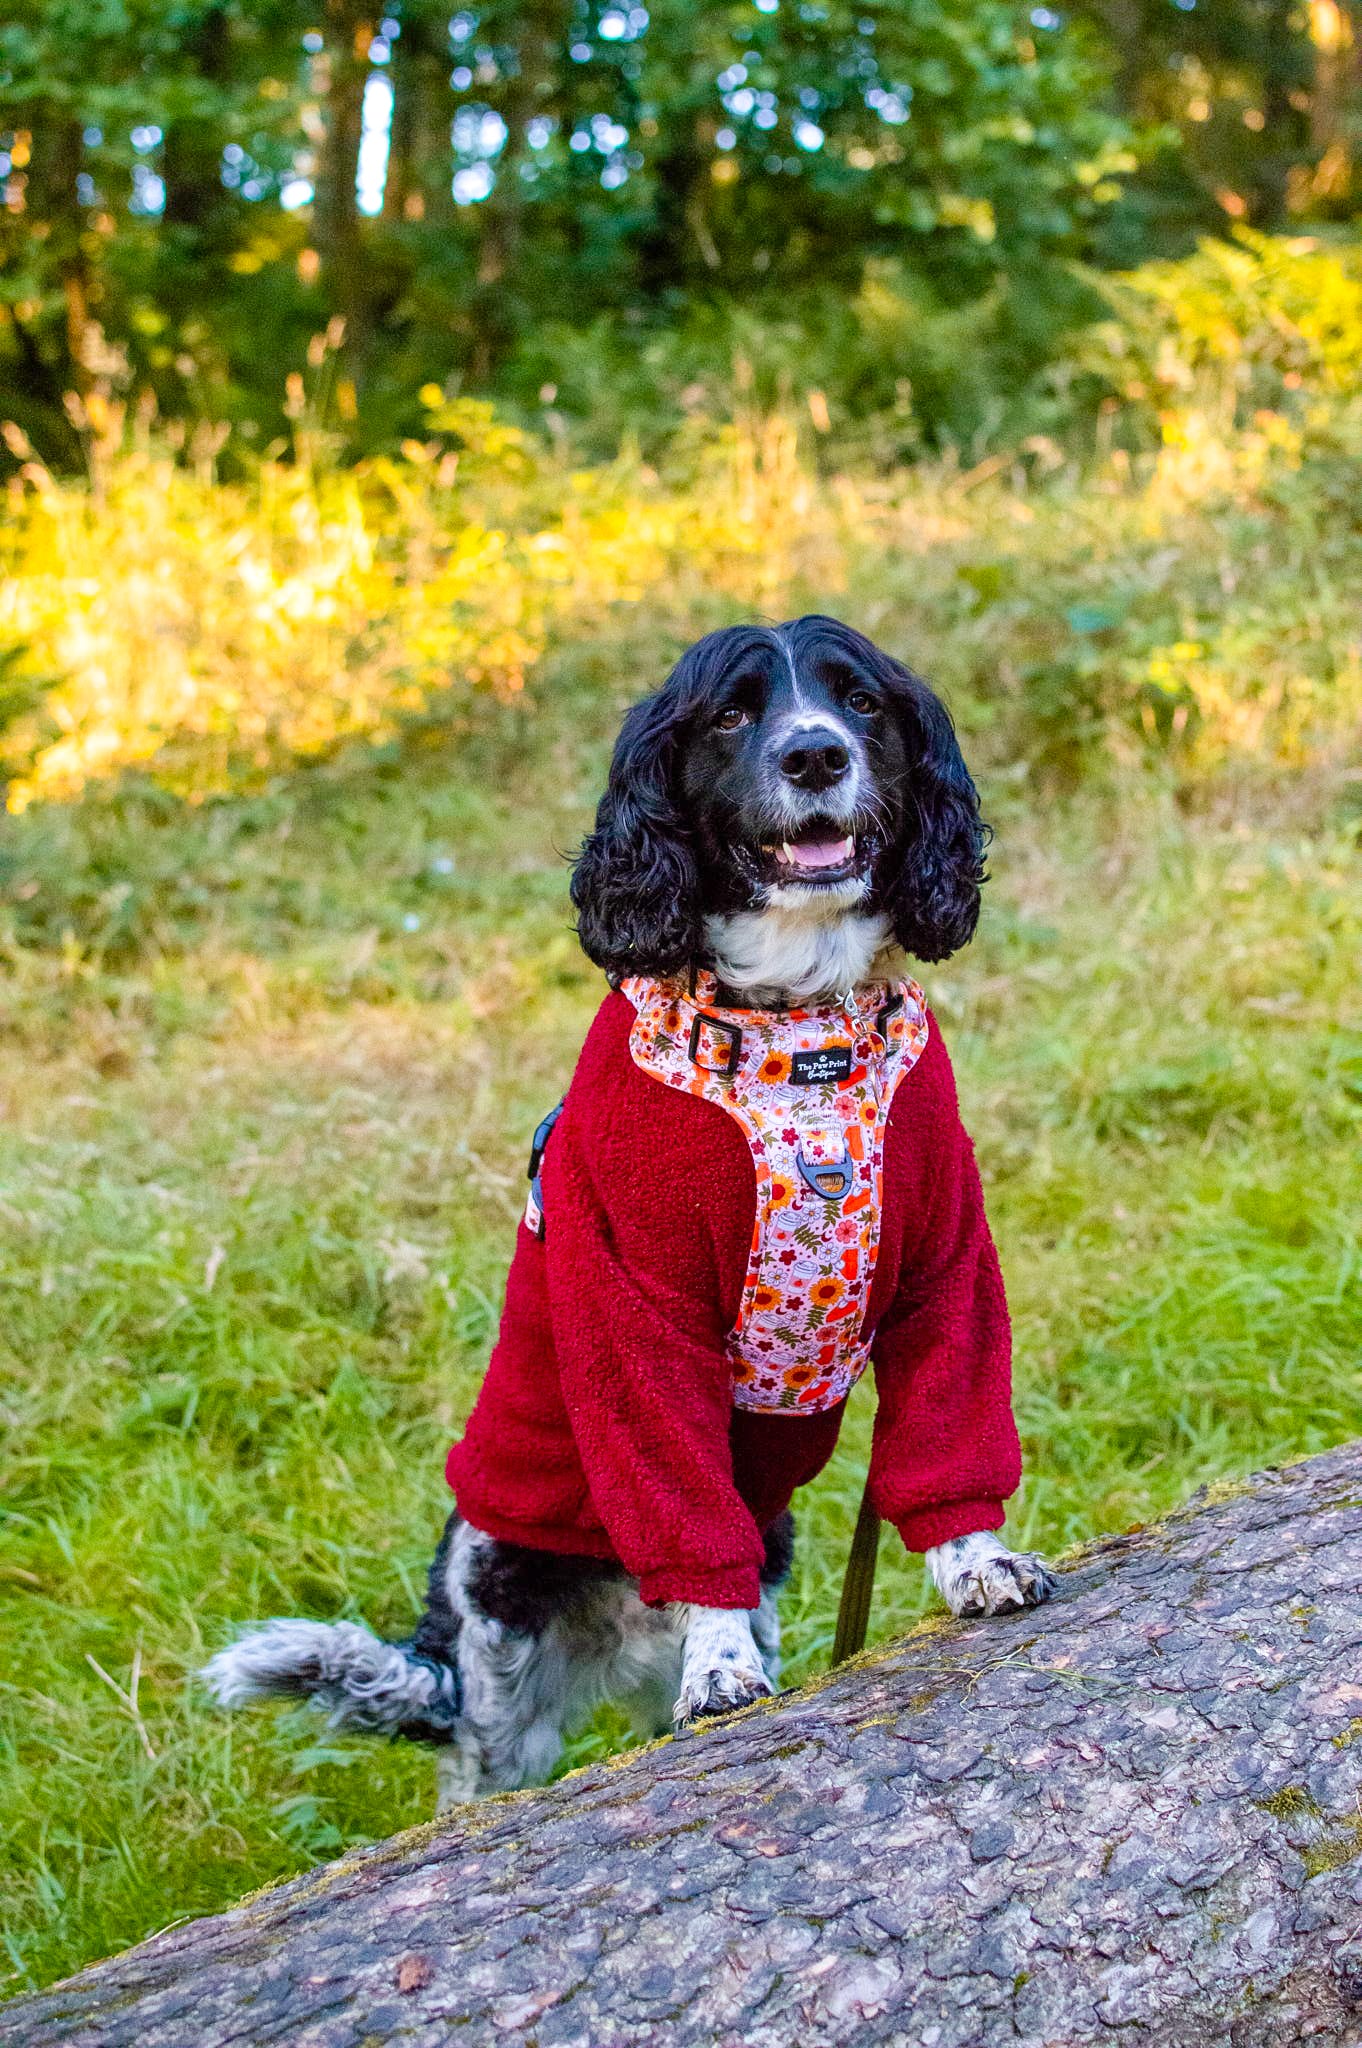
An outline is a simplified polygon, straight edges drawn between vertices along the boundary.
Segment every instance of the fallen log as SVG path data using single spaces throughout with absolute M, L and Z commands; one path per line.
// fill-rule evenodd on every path
M 914 2048 L 1068 2047 L 1117 2037 L 1174 2048 L 1269 2048 L 1362 2043 L 1362 1444 L 1209 1492 L 1163 1524 L 1090 1547 L 1065 1571 L 1053 1606 L 1005 1620 L 931 1624 L 791 1696 L 536 1791 L 475 1805 L 148 1943 L 0 2012 L 0 2043 L 115 2048 L 383 2048 L 383 2044 L 521 2043 L 538 2048 L 613 2048 L 649 2042 L 750 2048 L 885 2043 Z

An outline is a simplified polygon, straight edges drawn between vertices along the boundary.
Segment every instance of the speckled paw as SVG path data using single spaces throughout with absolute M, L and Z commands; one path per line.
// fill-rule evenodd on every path
M 676 1733 L 682 1734 L 697 1721 L 730 1712 L 773 1694 L 774 1687 L 759 1666 L 724 1663 L 685 1674 L 681 1692 L 673 1708 L 673 1726 Z
M 947 1601 L 958 1616 L 990 1616 L 1036 1606 L 1049 1599 L 1057 1588 L 1055 1574 L 1037 1553 L 1001 1554 L 983 1561 L 962 1575 Z

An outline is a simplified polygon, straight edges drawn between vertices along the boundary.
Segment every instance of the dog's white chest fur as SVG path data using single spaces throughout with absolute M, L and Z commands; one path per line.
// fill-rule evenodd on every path
M 893 948 L 888 922 L 882 915 L 841 911 L 816 916 L 806 902 L 771 903 L 762 909 L 707 919 L 706 936 L 717 977 L 728 987 L 756 1001 L 777 999 L 797 1003 L 821 995 L 838 995 L 872 977 L 872 970 Z M 803 895 L 803 891 L 783 890 L 779 895 Z

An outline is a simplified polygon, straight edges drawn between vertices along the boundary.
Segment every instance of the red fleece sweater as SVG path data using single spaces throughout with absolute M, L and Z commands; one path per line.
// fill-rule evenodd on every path
M 739 1124 L 718 1105 L 667 1087 L 635 1066 L 628 1045 L 635 1010 L 620 992 L 607 996 L 590 1031 L 542 1166 L 546 1239 L 519 1228 L 498 1341 L 464 1437 L 450 1452 L 446 1473 L 464 1518 L 489 1535 L 535 1548 L 619 1560 L 639 1581 L 644 1601 L 755 1608 L 765 1530 L 832 1455 L 845 1406 L 809 1415 L 735 1410 L 725 1342 L 741 1303 L 757 1195 L 751 1153 Z M 880 1245 L 867 1316 L 878 1399 L 870 1473 L 871 1502 L 915 1551 L 1000 1523 L 1021 1471 L 1010 1401 L 1010 1326 L 971 1144 L 960 1122 L 951 1065 L 933 1019 L 927 1049 L 896 1090 L 887 1127 Z

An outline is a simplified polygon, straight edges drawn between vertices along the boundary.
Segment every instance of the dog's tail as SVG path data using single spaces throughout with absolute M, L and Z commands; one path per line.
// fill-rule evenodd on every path
M 450 1606 L 444 1567 L 454 1522 L 453 1516 L 431 1567 L 427 1607 L 412 1638 L 394 1642 L 382 1640 L 360 1623 L 327 1623 L 301 1619 L 272 1619 L 214 1655 L 200 1675 L 220 1707 L 234 1708 L 272 1697 L 306 1698 L 328 1716 L 331 1726 L 345 1731 L 378 1733 L 439 1746 L 452 1742 L 463 1702 L 458 1663 L 458 1621 Z
M 220 1706 L 234 1708 L 275 1696 L 304 1697 L 326 1713 L 332 1726 L 346 1731 L 373 1732 L 434 1744 L 451 1742 L 461 1707 L 457 1668 L 416 1653 L 410 1642 L 385 1642 L 357 1622 L 324 1623 L 300 1619 L 275 1619 L 215 1654 L 200 1674 Z

